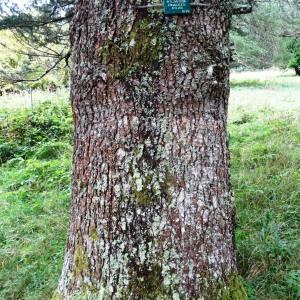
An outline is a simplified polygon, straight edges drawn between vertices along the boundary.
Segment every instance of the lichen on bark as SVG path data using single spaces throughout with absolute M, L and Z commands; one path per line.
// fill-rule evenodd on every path
M 91 230 L 90 233 L 90 238 L 94 241 L 98 241 L 99 239 L 99 235 L 96 229 L 95 228 Z
M 238 274 L 234 274 L 230 276 L 228 282 L 225 287 L 222 288 L 220 300 L 247 300 L 248 298 L 244 287 L 240 277 Z
M 58 289 L 56 290 L 55 290 L 52 296 L 51 300 L 64 300 L 62 295 L 61 294 Z
M 159 203 L 159 201 L 163 201 L 168 204 L 172 199 L 171 194 L 175 189 L 178 184 L 177 183 L 176 176 L 172 175 L 168 172 L 162 172 L 158 173 L 159 174 L 154 173 L 150 173 L 142 175 L 140 173 L 138 178 L 133 177 L 132 193 L 138 204 L 143 205 L 154 205 Z
M 207 276 L 204 272 L 201 276 L 203 280 L 203 284 L 209 285 L 211 289 L 209 295 L 204 296 L 198 296 L 197 300 L 246 300 L 248 299 L 241 277 L 236 273 L 228 274 L 225 279 L 225 281 L 211 280 L 207 281 Z
M 74 256 L 74 277 L 76 281 L 81 275 L 84 276 L 89 271 L 88 258 L 81 243 L 80 243 L 76 246 Z
M 148 264 L 148 265 L 133 267 L 128 286 L 120 291 L 117 299 L 122 300 L 134 299 L 153 300 L 171 300 L 190 299 L 185 295 L 170 289 L 170 287 L 164 285 L 164 279 L 162 273 L 162 268 L 160 264 Z M 233 274 L 228 276 L 228 280 L 226 283 L 214 282 L 210 282 L 211 290 L 211 296 L 205 296 L 197 295 L 197 300 L 247 300 L 248 298 L 244 287 L 240 277 L 238 274 Z M 109 292 L 106 287 L 102 287 L 94 291 L 88 290 L 82 291 L 72 296 L 69 300 L 106 300 L 110 299 Z M 63 300 L 63 297 L 56 290 L 51 300 Z
M 158 63 L 161 57 L 163 48 L 164 40 L 163 34 L 161 32 L 161 25 L 159 21 L 153 18 L 145 18 L 137 19 L 134 23 L 130 32 L 119 37 L 114 37 L 113 40 L 107 39 L 98 51 L 100 61 L 108 66 L 109 73 L 113 79 L 126 79 L 130 74 L 140 72 L 150 68 L 157 63 Z
M 120 300 L 136 299 L 155 300 L 160 299 L 162 300 L 167 299 L 165 300 L 171 299 L 169 290 L 163 285 L 162 267 L 158 264 L 150 264 L 152 263 L 142 266 L 135 266 L 132 270 L 133 274 L 130 274 L 130 280 L 128 286 L 121 291 Z

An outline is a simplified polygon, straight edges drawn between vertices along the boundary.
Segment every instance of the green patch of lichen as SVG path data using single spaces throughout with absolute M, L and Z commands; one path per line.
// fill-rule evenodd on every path
M 63 300 L 63 298 L 59 291 L 57 290 L 56 290 L 53 295 L 51 299 L 52 300 Z
M 138 203 L 142 205 L 145 205 L 150 203 L 155 202 L 154 198 L 157 198 L 152 196 L 147 189 L 143 189 L 142 191 L 134 191 L 134 196 Z
M 172 132 L 166 132 L 164 136 L 164 141 L 167 142 L 172 142 L 174 137 L 173 136 Z
M 89 235 L 92 240 L 95 241 L 99 240 L 99 236 L 97 230 L 96 229 L 92 229 L 90 232 L 90 235 Z
M 109 292 L 105 288 L 101 287 L 100 288 L 92 290 L 86 290 L 78 292 L 71 297 L 70 299 L 73 300 L 100 300 L 98 299 L 104 300 L 108 300 L 112 298 L 109 296 Z
M 153 186 L 153 176 L 149 175 L 147 175 L 142 182 L 142 188 L 137 188 L 136 186 L 133 190 L 133 193 L 134 197 L 139 204 L 144 205 L 155 203 L 158 201 L 159 201 L 159 196 L 156 194 L 155 194 Z
M 163 48 L 163 36 L 160 32 L 161 28 L 160 24 L 155 20 L 147 19 L 142 19 L 136 21 L 133 25 L 131 32 L 127 35 L 113 41 L 109 40 L 106 41 L 99 51 L 99 55 L 101 60 L 104 64 L 108 65 L 108 69 L 113 79 L 122 79 L 128 77 L 129 74 L 137 72 L 149 68 L 153 65 L 158 62 Z
M 121 293 L 120 299 L 124 300 L 131 299 L 142 299 L 147 300 L 166 299 L 170 299 L 170 293 L 163 284 L 162 267 L 158 264 L 138 265 L 134 264 L 129 268 L 130 276 L 130 280 L 128 285 Z
M 216 281 L 209 279 L 211 276 L 207 271 L 203 271 L 200 275 L 201 281 L 201 285 L 209 288 L 203 291 L 206 295 L 198 295 L 197 300 L 247 300 L 248 298 L 240 276 L 236 273 L 229 275 L 225 281 Z
M 84 274 L 88 272 L 88 259 L 86 255 L 83 247 L 82 244 L 78 244 L 76 247 L 74 255 L 74 277 L 77 278 L 82 274 Z
M 166 199 L 170 200 L 171 194 L 171 189 L 176 187 L 177 183 L 177 179 L 176 176 L 169 173 L 168 172 L 165 176 L 164 180 L 160 184 L 160 188 L 163 195 Z
M 236 274 L 235 274 L 231 276 L 227 285 L 222 289 L 221 296 L 220 300 L 247 300 L 248 298 L 245 289 L 241 280 L 240 276 Z
M 142 182 L 142 186 L 139 188 L 136 186 L 133 187 L 133 195 L 137 202 L 138 203 L 143 206 L 157 203 L 162 200 L 171 201 L 171 188 L 175 188 L 177 181 L 176 177 L 170 174 L 166 174 L 161 181 L 154 176 L 150 175 L 145 176 L 145 178 L 141 177 Z

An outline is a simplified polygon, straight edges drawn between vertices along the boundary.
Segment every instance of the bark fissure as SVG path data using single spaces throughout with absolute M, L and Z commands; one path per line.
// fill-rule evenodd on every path
M 212 7 L 208 9 L 195 8 L 191 15 L 167 17 L 155 12 L 146 14 L 135 8 L 138 1 L 122 0 L 99 1 L 79 0 L 73 20 L 71 36 L 73 56 L 72 85 L 71 93 L 75 127 L 74 134 L 74 157 L 71 218 L 64 266 L 59 286 L 59 292 L 63 299 L 71 299 L 74 295 L 95 290 L 99 299 L 239 299 L 232 291 L 231 283 L 237 284 L 235 255 L 233 239 L 234 211 L 229 172 L 229 158 L 226 129 L 229 86 L 229 63 L 228 39 L 229 17 L 224 1 L 212 0 Z M 241 287 L 236 295 L 245 295 Z

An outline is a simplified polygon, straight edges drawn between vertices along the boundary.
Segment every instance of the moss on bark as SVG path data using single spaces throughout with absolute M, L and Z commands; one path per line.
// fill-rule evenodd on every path
M 134 299 L 154 300 L 159 299 L 171 299 L 169 292 L 163 284 L 162 267 L 158 264 L 148 264 L 150 265 L 134 266 L 132 271 L 131 276 L 128 287 L 121 292 L 121 300 Z
M 52 298 L 50 299 L 53 300 L 63 300 L 63 298 L 59 291 L 57 289 L 53 294 Z
M 135 183 L 132 190 L 133 192 L 133 197 L 136 199 L 137 203 L 143 206 L 157 203 L 161 200 L 165 199 L 167 201 L 172 201 L 171 194 L 171 189 L 176 187 L 177 183 L 176 176 L 171 175 L 167 173 L 167 174 L 160 177 L 163 179 L 159 179 L 159 176 L 147 175 L 143 179 L 143 177 L 139 178 L 141 183 L 139 186 Z
M 129 268 L 130 278 L 128 285 L 120 291 L 120 293 L 116 299 L 125 300 L 132 299 L 155 300 L 163 300 L 186 299 L 186 295 L 181 295 L 176 291 L 166 287 L 163 283 L 164 279 L 162 273 L 162 267 L 158 264 L 148 264 L 140 266 L 134 265 Z M 198 296 L 196 300 L 247 300 L 248 298 L 240 277 L 239 275 L 233 273 L 225 285 L 223 284 L 217 284 L 211 283 L 211 296 Z M 103 287 L 99 288 L 100 289 L 94 288 L 93 290 L 89 289 L 82 289 L 82 291 L 76 294 L 71 297 L 72 300 L 94 300 L 99 299 L 103 300 L 110 299 L 110 297 L 107 289 Z M 62 295 L 56 290 L 51 300 L 63 300 Z
M 114 79 L 123 79 L 129 76 L 130 74 L 147 69 L 159 61 L 160 55 L 163 49 L 163 38 L 160 32 L 160 25 L 156 20 L 146 19 L 141 19 L 134 22 L 131 32 L 127 36 L 114 40 L 107 40 L 99 51 L 99 55 L 102 62 L 107 65 L 111 76 Z
M 90 233 L 90 238 L 94 241 L 98 241 L 99 239 L 99 235 L 96 229 L 92 229 Z
M 248 298 L 245 289 L 241 280 L 240 276 L 236 274 L 235 274 L 231 276 L 227 285 L 227 286 L 222 289 L 221 296 L 220 300 L 247 300 Z
M 78 244 L 75 250 L 74 259 L 74 277 L 77 278 L 82 274 L 83 274 L 89 271 L 88 260 L 83 247 L 81 244 Z

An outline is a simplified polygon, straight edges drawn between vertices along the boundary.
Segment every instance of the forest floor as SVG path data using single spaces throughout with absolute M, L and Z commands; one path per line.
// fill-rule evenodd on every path
M 239 270 L 245 284 L 250 300 L 295 300 L 300 298 L 300 242 L 299 238 L 300 212 L 300 80 L 291 73 L 274 70 L 269 71 L 233 73 L 230 80 L 232 86 L 229 116 L 229 137 L 232 164 L 231 169 L 237 209 L 237 229 L 236 236 Z M 68 101 L 52 101 L 34 105 L 32 109 L 24 109 L 20 99 L 13 104 L 0 97 L 0 273 L 0 299 L 6 300 L 10 299 L 43 300 L 49 299 L 56 287 L 62 265 L 68 218 L 70 191 L 72 116 Z

